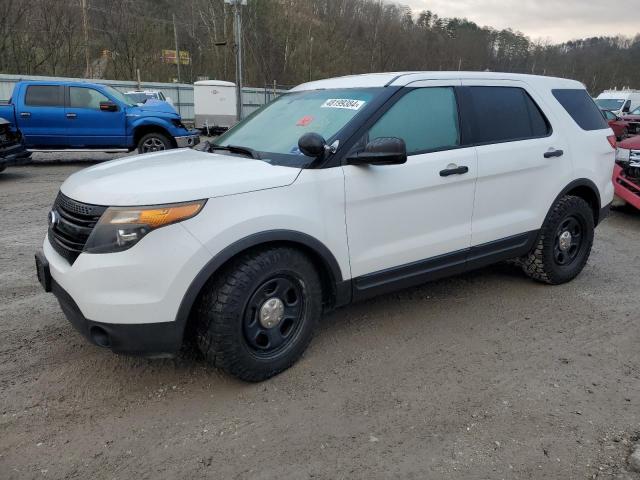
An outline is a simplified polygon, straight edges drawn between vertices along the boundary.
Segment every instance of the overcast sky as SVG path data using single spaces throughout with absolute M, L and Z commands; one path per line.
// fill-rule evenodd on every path
M 500 29 L 509 27 L 522 32 L 533 39 L 543 38 L 556 42 L 592 36 L 621 34 L 632 36 L 640 32 L 640 0 L 627 0 L 620 2 L 609 0 L 396 0 L 397 3 L 408 5 L 416 12 L 428 9 L 441 16 L 450 17 L 465 17 L 483 26 L 490 26 Z

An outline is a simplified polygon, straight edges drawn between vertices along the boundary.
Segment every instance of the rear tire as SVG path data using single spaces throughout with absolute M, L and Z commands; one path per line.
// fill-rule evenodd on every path
M 138 153 L 142 154 L 166 150 L 173 148 L 171 141 L 168 137 L 160 133 L 153 132 L 143 136 L 139 141 L 137 147 Z
M 589 257 L 594 237 L 594 219 L 592 210 L 586 201 L 581 198 L 573 196 L 564 196 L 556 203 L 545 220 L 535 245 L 529 253 L 521 259 L 522 268 L 526 275 L 538 281 L 550 284 L 561 284 L 569 281 L 576 277 L 583 269 Z
M 322 295 L 320 278 L 312 262 L 299 250 L 283 247 L 272 247 L 265 249 L 250 251 L 235 260 L 221 272 L 213 277 L 205 287 L 196 308 L 196 339 L 199 349 L 210 363 L 229 374 L 245 381 L 256 382 L 270 378 L 293 365 L 301 356 L 310 342 L 322 312 Z

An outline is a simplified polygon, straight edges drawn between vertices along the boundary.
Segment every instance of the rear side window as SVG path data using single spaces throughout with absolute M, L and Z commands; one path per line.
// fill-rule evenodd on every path
M 574 120 L 582 129 L 587 131 L 604 129 L 609 128 L 597 105 L 584 89 L 555 89 L 551 92 L 558 101 Z
M 25 105 L 31 106 L 54 107 L 64 107 L 63 92 L 63 87 L 55 85 L 29 85 L 26 90 L 25 99 Z
M 549 123 L 539 108 L 524 89 L 515 87 L 508 87 L 478 86 L 466 88 L 466 98 L 469 105 L 470 118 L 468 118 L 472 143 L 479 144 L 496 143 L 546 137 L 551 131 Z
M 458 114 L 456 98 L 452 87 L 429 87 L 411 90 L 398 100 L 370 129 L 366 141 L 381 137 L 395 137 L 402 138 L 406 144 L 408 155 L 424 152 L 454 148 L 460 145 L 460 137 L 458 125 Z

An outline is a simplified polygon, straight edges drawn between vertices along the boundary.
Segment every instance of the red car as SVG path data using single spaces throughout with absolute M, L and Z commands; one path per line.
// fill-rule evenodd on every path
M 640 106 L 632 111 L 622 116 L 622 119 L 629 123 L 628 129 L 630 134 L 640 134 Z
M 622 139 L 629 135 L 631 131 L 629 122 L 608 110 L 602 110 L 603 115 L 612 129 L 617 139 Z
M 616 151 L 616 163 L 614 167 L 613 180 L 617 200 L 619 204 L 630 204 L 640 211 L 640 135 L 623 140 L 618 143 Z

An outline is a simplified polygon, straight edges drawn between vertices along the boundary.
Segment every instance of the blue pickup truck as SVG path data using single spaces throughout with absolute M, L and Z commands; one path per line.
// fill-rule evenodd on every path
M 0 117 L 11 123 L 16 134 L 20 136 L 25 147 L 31 151 L 71 150 L 130 151 L 136 149 L 141 153 L 184 147 L 192 147 L 200 141 L 197 130 L 189 130 L 182 124 L 180 115 L 168 103 L 155 100 L 148 101 L 143 104 L 137 104 L 115 89 L 107 85 L 79 82 L 41 81 L 24 81 L 16 83 L 9 103 L 0 104 Z

